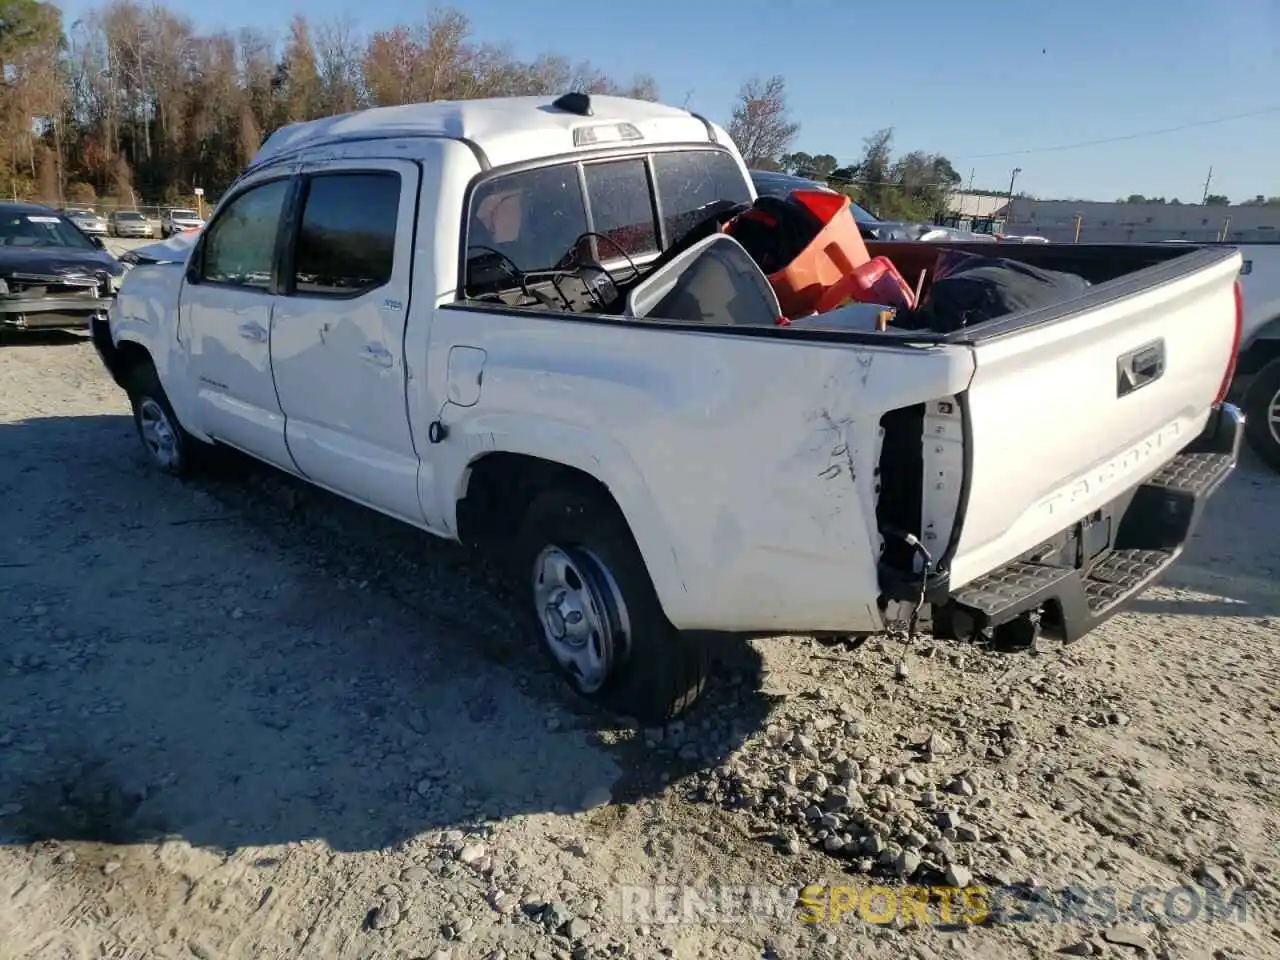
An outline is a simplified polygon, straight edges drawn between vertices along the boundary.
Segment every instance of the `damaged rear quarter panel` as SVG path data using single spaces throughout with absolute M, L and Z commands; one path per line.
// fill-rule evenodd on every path
M 879 419 L 889 409 L 960 392 L 973 372 L 969 352 L 959 347 L 879 348 L 747 337 L 705 330 L 675 331 L 625 324 L 575 323 L 530 314 L 453 308 L 438 310 L 429 352 L 428 390 L 438 408 L 449 348 L 462 342 L 487 352 L 482 399 L 473 407 L 448 411 L 451 442 L 441 445 L 440 490 L 452 498 L 478 448 L 530 453 L 587 470 L 608 485 L 629 522 L 669 618 L 680 628 L 752 631 L 878 630 L 875 511 Z

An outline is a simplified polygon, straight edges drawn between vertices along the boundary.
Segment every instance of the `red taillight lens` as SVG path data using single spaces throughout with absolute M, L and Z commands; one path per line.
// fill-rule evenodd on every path
M 1244 308 L 1241 281 L 1237 278 L 1233 287 L 1235 306 L 1235 323 L 1232 343 L 1228 362 L 1218 394 L 1215 400 L 1215 404 L 1222 403 L 1229 392 L 1234 375 L 1243 332 Z

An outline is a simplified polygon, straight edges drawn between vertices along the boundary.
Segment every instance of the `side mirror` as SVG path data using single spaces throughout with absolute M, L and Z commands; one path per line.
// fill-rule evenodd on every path
M 90 235 L 89 238 L 91 243 L 95 246 L 101 249 L 105 249 L 105 243 L 101 236 L 95 235 Z

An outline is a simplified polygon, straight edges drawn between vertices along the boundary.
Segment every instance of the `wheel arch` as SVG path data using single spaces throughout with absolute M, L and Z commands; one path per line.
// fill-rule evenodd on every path
M 453 488 L 451 525 L 461 541 L 473 543 L 505 539 L 514 533 L 525 511 L 540 492 L 562 484 L 572 486 L 597 496 L 618 513 L 639 550 L 666 616 L 676 622 L 680 614 L 681 601 L 688 594 L 679 566 L 678 551 L 642 477 L 623 451 L 607 456 L 592 451 L 597 445 L 585 436 L 568 436 L 552 450 L 544 442 L 537 453 L 512 442 L 478 453 L 467 462 Z
M 1251 336 L 1248 344 L 1241 353 L 1237 366 L 1236 376 L 1248 376 L 1257 374 L 1270 363 L 1280 358 L 1280 316 L 1276 316 L 1261 325 Z

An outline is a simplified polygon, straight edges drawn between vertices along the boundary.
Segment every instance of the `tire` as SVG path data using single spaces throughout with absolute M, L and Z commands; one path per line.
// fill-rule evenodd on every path
M 1250 446 L 1259 458 L 1274 471 L 1280 472 L 1280 358 L 1272 361 L 1256 374 L 1245 393 L 1243 407 L 1246 418 L 1245 434 Z
M 526 598 L 530 630 L 549 660 L 576 695 L 608 711 L 650 725 L 665 724 L 690 708 L 705 688 L 709 665 L 706 647 L 693 635 L 681 633 L 667 621 L 639 550 L 621 513 L 606 495 L 569 486 L 549 489 L 537 495 L 524 515 L 513 553 L 517 596 Z
M 212 448 L 188 433 L 181 425 L 164 391 L 154 367 L 150 362 L 135 366 L 128 376 L 128 392 L 133 412 L 135 427 L 150 466 L 160 472 L 177 477 L 189 476 L 205 463 Z

